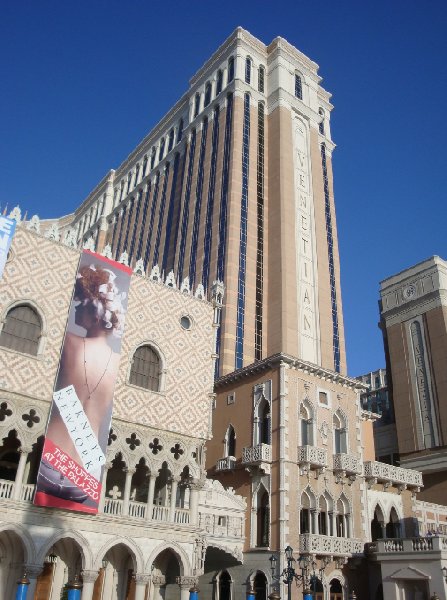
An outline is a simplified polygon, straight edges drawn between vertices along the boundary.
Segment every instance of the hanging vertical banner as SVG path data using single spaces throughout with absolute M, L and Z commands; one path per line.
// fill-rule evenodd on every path
M 85 249 L 80 259 L 57 376 L 38 476 L 34 504 L 42 506 L 62 508 L 91 513 L 97 513 L 101 490 L 101 481 L 112 414 L 113 395 L 119 365 L 122 336 L 132 269 L 126 266 L 89 251 Z
M 0 215 L 0 280 L 2 277 L 4 269 L 7 259 L 8 253 L 14 233 L 16 225 L 15 219 L 11 219 Z

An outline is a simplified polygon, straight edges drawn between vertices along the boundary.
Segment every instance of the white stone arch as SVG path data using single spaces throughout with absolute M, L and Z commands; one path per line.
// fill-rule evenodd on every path
M 309 499 L 309 504 L 310 508 L 315 509 L 316 507 L 316 500 L 318 495 L 316 493 L 313 489 L 311 485 L 308 483 L 305 488 L 301 491 L 301 493 L 299 497 L 299 507 L 303 506 L 302 502 L 302 498 L 304 493 Z
M 45 349 L 48 325 L 43 308 L 37 303 L 36 303 L 34 299 L 23 297 L 15 300 L 6 305 L 0 315 L 0 335 L 9 312 L 13 309 L 19 306 L 28 306 L 34 310 L 38 314 L 41 324 L 41 329 L 36 358 L 42 355 Z
M 380 515 L 378 512 L 377 516 L 380 523 L 381 522 L 386 523 L 387 521 L 386 516 L 388 511 L 385 508 L 380 500 L 376 500 L 373 506 L 373 509 L 371 515 L 371 521 L 373 520 L 376 513 L 376 510 L 379 509 L 380 513 Z M 381 521 L 380 519 L 381 516 Z
M 402 524 L 404 517 L 402 509 L 402 507 L 397 505 L 395 502 L 391 501 L 389 508 L 387 512 L 387 521 L 385 522 L 389 522 L 391 518 L 392 510 L 394 509 L 399 520 Z
M 60 541 L 67 539 L 74 541 L 79 548 L 82 560 L 82 568 L 85 570 L 91 570 L 93 566 L 93 554 L 88 539 L 78 531 L 74 530 L 59 530 L 50 537 L 50 538 L 46 540 L 37 553 L 37 564 L 43 564 L 45 558 L 50 551 L 52 547 Z
M 343 590 L 343 597 L 346 598 L 348 597 L 348 585 L 346 579 L 342 573 L 339 569 L 335 569 L 327 575 L 326 582 L 326 590 L 327 598 L 331 597 L 330 596 L 330 584 L 333 579 L 338 580 Z
M 97 553 L 94 560 L 92 569 L 99 570 L 102 566 L 102 560 L 109 550 L 118 545 L 123 545 L 128 550 L 131 557 L 132 557 L 134 568 L 136 573 L 141 573 L 144 565 L 144 560 L 142 552 L 132 538 L 121 536 L 115 536 L 106 542 Z
M 31 564 L 37 564 L 36 551 L 36 547 L 34 542 L 32 538 L 26 528 L 18 524 L 10 523 L 0 523 L 0 533 L 5 532 L 12 532 L 17 535 L 20 539 L 22 543 L 24 551 L 24 562 Z
M 135 353 L 140 347 L 147 346 L 151 347 L 157 354 L 159 358 L 159 388 L 157 391 L 151 390 L 145 390 L 154 393 L 164 393 L 166 388 L 166 377 L 168 372 L 166 355 L 165 354 L 157 342 L 149 338 L 147 338 L 134 345 L 129 353 L 128 365 L 127 369 L 126 382 L 127 385 L 133 386 L 135 384 L 129 384 L 132 364 Z M 145 389 L 139 387 L 137 389 Z
M 314 405 L 308 397 L 306 397 L 300 401 L 298 419 L 300 424 L 299 431 L 299 446 L 310 445 L 314 445 L 316 440 L 316 410 Z
M 145 572 L 150 573 L 152 564 L 154 563 L 157 558 L 164 550 L 171 550 L 178 560 L 180 571 L 180 576 L 184 576 L 186 574 L 192 574 L 192 569 L 190 560 L 184 549 L 177 543 L 173 541 L 165 542 L 153 549 L 145 564 Z

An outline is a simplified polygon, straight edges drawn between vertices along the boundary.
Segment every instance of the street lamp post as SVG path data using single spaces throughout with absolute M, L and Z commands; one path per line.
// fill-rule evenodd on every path
M 271 564 L 272 578 L 278 581 L 282 578 L 283 582 L 287 584 L 288 596 L 288 600 L 291 600 L 291 585 L 294 580 L 297 582 L 302 581 L 303 585 L 303 600 L 312 600 L 313 596 L 312 592 L 309 587 L 309 568 L 313 562 L 310 556 L 300 555 L 298 562 L 298 566 L 301 571 L 301 575 L 297 574 L 293 564 L 295 560 L 293 557 L 293 549 L 288 545 L 285 550 L 287 565 L 279 575 L 276 575 L 277 558 L 273 553 L 269 560 L 270 560 Z

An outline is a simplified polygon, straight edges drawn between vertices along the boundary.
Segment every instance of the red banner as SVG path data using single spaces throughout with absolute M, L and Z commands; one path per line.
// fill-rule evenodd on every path
M 75 284 L 53 397 L 36 487 L 35 504 L 92 513 L 97 513 L 101 490 L 101 481 L 111 420 L 114 388 L 118 371 L 131 271 L 128 267 L 86 250 L 81 256 Z

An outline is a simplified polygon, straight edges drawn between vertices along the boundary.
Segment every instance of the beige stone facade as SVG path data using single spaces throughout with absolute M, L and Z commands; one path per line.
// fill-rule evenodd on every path
M 425 488 L 420 496 L 421 500 L 442 504 L 447 502 L 447 411 L 445 399 L 447 395 L 447 376 L 445 366 L 447 351 L 447 266 L 445 261 L 435 256 L 383 281 L 381 285 L 381 311 L 382 325 L 389 352 L 397 430 L 398 446 L 402 465 L 423 471 Z
M 30 230 L 30 224 L 18 224 L 0 286 L 0 440 L 0 593 L 3 599 L 14 597 L 17 578 L 25 571 L 30 581 L 27 600 L 59 600 L 68 581 L 78 574 L 83 582 L 82 600 L 132 600 L 188 598 L 189 590 L 202 572 L 208 552 L 217 552 L 235 564 L 242 559 L 245 501 L 216 481 L 205 480 L 205 443 L 211 434 L 216 305 L 194 294 L 195 290 L 173 289 L 164 279 L 152 280 L 137 274 L 132 275 L 118 377 L 98 515 L 91 515 L 33 505 L 36 477 L 80 252 Z M 129 383 L 136 349 L 148 345 L 158 357 L 157 387 L 149 387 Z M 25 321 L 8 337 L 11 321 L 20 309 L 38 325 L 37 346 L 29 346 Z
M 78 241 L 101 251 L 105 244 L 116 261 L 123 255 L 133 267 L 140 258 L 146 273 L 156 264 L 165 275 L 173 270 L 179 286 L 186 277 L 192 286 L 201 283 L 208 291 L 215 279 L 223 280 L 227 291 L 219 343 L 219 374 L 225 374 L 281 351 L 341 373 L 346 373 L 339 261 L 331 162 L 333 144 L 330 133 L 330 94 L 322 87 L 317 65 L 280 37 L 265 45 L 239 27 L 192 78 L 186 93 L 118 168 L 110 171 L 72 215 L 61 220 L 61 227 Z

